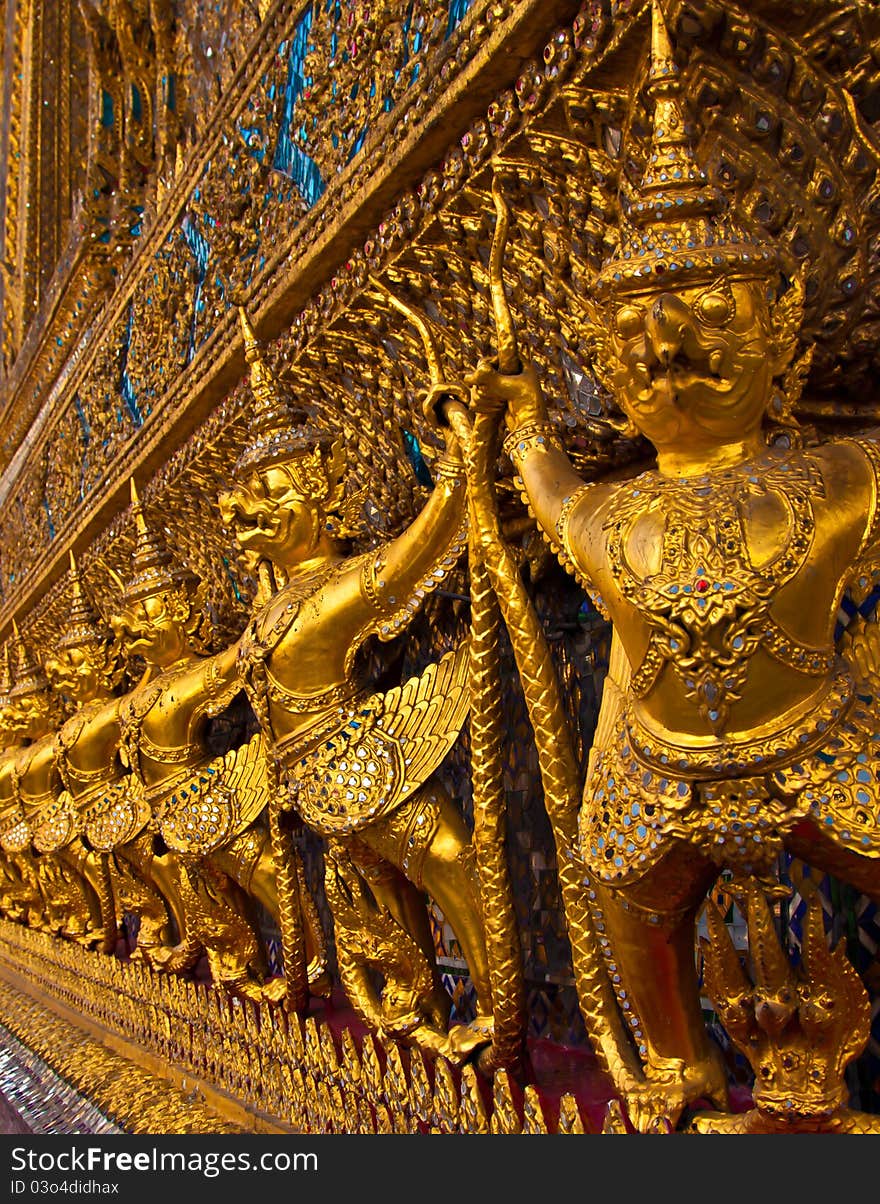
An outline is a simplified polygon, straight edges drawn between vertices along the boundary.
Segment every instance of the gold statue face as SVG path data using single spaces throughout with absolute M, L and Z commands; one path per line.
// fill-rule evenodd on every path
M 49 692 L 44 689 L 16 697 L 5 710 L 4 718 L 7 730 L 12 742 L 40 739 L 46 733 L 53 715 L 52 701 Z
M 108 693 L 112 687 L 108 667 L 107 650 L 101 645 L 75 645 L 60 651 L 46 660 L 45 669 L 55 693 L 63 696 L 77 704 L 83 704 Z
M 7 701 L 0 709 L 0 750 L 6 747 L 14 741 L 14 719 L 12 715 L 13 704 Z
M 120 641 L 125 654 L 132 657 L 142 657 L 149 666 L 167 667 L 188 653 L 188 643 L 186 625 L 190 612 L 190 604 L 181 590 L 165 590 L 130 603 L 110 619 L 110 626 Z
M 695 285 L 668 292 L 635 295 L 619 300 L 612 310 L 608 343 L 612 386 L 620 405 L 638 429 L 660 450 L 689 440 L 709 445 L 739 442 L 758 432 L 769 401 L 772 381 L 778 369 L 766 280 L 718 280 L 711 284 Z
M 262 558 L 274 564 L 295 565 L 307 559 L 315 553 L 324 530 L 325 516 L 321 505 L 298 490 L 284 465 L 278 465 L 251 474 L 232 489 L 220 495 L 218 503 L 224 523 L 229 527 L 241 552 L 243 565 L 253 572 Z

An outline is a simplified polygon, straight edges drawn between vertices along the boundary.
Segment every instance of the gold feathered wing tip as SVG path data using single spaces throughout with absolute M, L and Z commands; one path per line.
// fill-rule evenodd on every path
M 225 754 L 223 782 L 224 786 L 235 794 L 237 803 L 237 818 L 233 835 L 241 831 L 254 822 L 268 805 L 270 798 L 270 787 L 267 771 L 265 742 L 261 733 L 257 733 L 249 741 Z
M 419 676 L 415 676 L 381 696 L 382 714 L 377 724 L 386 736 L 396 743 L 402 756 L 403 778 L 398 788 L 399 798 L 404 798 L 424 783 L 439 766 L 456 741 L 470 709 L 468 681 L 469 648 L 466 640 L 457 648 L 426 668 Z

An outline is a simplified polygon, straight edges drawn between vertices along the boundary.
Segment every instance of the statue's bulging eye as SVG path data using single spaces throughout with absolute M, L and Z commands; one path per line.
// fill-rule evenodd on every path
M 729 320 L 733 312 L 731 302 L 723 293 L 711 292 L 701 297 L 698 303 L 697 310 L 700 318 L 707 324 L 713 326 L 720 326 Z
M 643 330 L 644 322 L 644 316 L 641 310 L 633 306 L 627 305 L 621 308 L 615 316 L 615 326 L 618 333 L 623 339 L 630 339 L 635 337 Z

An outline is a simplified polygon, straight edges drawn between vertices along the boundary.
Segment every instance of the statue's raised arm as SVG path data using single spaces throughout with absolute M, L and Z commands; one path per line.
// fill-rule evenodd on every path
M 487 363 L 466 378 L 472 389 L 474 409 L 489 414 L 504 405 L 507 434 L 503 447 L 515 467 L 524 497 L 546 539 L 568 563 L 567 567 L 592 591 L 592 576 L 598 566 L 588 539 L 571 540 L 568 533 L 573 512 L 577 509 L 580 525 L 589 516 L 601 514 L 610 494 L 607 486 L 582 480 L 561 445 L 558 429 L 551 421 L 536 373 L 530 365 L 525 365 L 519 373 L 512 375 L 499 374 Z

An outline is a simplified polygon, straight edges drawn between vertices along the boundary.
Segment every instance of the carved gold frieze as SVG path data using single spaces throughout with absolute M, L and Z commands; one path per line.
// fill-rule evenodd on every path
M 324 1133 L 511 1133 L 584 1132 L 584 1120 L 572 1095 L 564 1094 L 559 1102 L 542 1101 L 532 1087 L 514 1094 L 507 1076 L 500 1071 L 489 1107 L 473 1071 L 458 1078 L 442 1057 L 428 1068 L 420 1052 L 402 1049 L 393 1039 L 356 1041 L 348 1029 L 337 1038 L 328 1026 L 277 1011 L 258 1011 L 245 1002 L 232 1002 L 194 984 L 156 974 L 143 965 L 124 965 L 80 949 L 59 946 L 43 935 L 0 921 L 0 1021 L 110 1115 L 133 1132 L 242 1132 L 273 1120 L 284 1131 Z M 112 1052 L 78 1034 L 71 1047 L 71 1024 L 52 1014 L 53 1004 L 110 1033 L 132 1053 L 141 1048 L 150 1059 L 150 1073 Z M 182 1079 L 191 1087 L 202 1083 L 241 1102 L 243 1111 L 236 1123 L 217 1117 L 208 1099 L 201 1108 L 173 1087 Z M 28 1003 L 17 984 L 24 977 L 39 990 L 40 1004 Z M 133 1088 L 149 1105 L 146 1112 L 130 1108 Z M 157 1078 L 157 1067 L 165 1062 L 171 1071 L 172 1085 Z
M 74 356 L 75 367 L 63 387 L 64 396 L 40 441 L 17 472 L 18 485 L 8 479 L 4 503 L 20 533 L 6 554 L 2 571 L 6 596 L 19 594 L 28 566 L 74 532 L 86 513 L 109 499 L 106 476 L 121 454 L 129 463 L 142 457 L 202 396 L 197 408 L 219 399 L 219 386 L 193 366 L 226 360 L 235 349 L 231 303 L 236 288 L 246 284 L 253 309 L 272 299 L 279 286 L 300 287 L 284 266 L 301 260 L 310 246 L 320 247 L 333 228 L 331 200 L 358 179 L 367 179 L 388 150 L 377 126 L 344 174 L 310 187 L 287 151 L 290 108 L 298 89 L 297 31 L 304 13 L 279 5 L 260 30 L 261 69 L 250 76 L 244 92 L 229 91 L 212 125 L 197 144 L 154 217 L 146 204 L 142 232 L 135 246 L 137 266 L 126 272 L 105 315 L 90 332 L 88 345 Z M 447 80 L 466 73 L 485 36 L 499 48 L 526 24 L 530 5 L 521 5 L 496 32 L 480 22 L 480 5 L 473 7 L 439 50 Z M 421 121 L 403 122 L 401 114 L 411 110 L 431 76 L 427 67 L 411 89 L 382 120 L 405 143 L 417 144 Z M 42 486 L 47 471 L 56 472 L 61 464 L 83 499 L 70 513 L 52 505 Z M 291 207 L 303 220 L 290 224 Z

